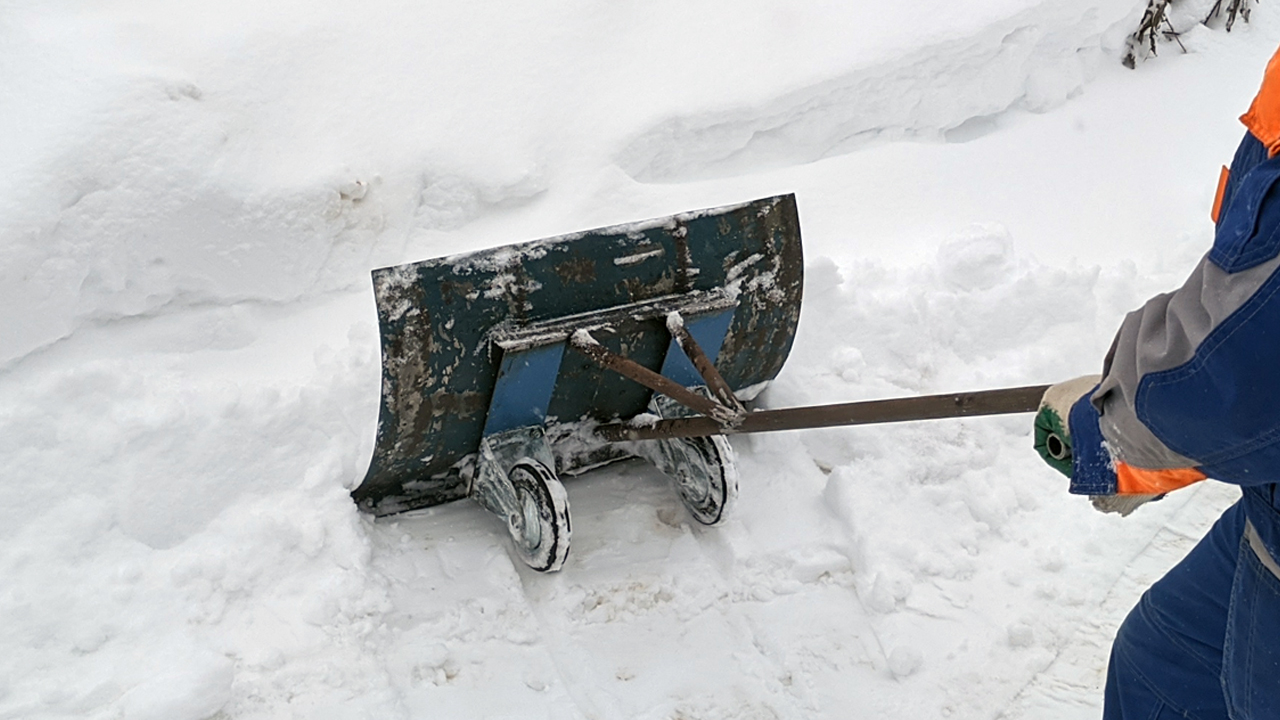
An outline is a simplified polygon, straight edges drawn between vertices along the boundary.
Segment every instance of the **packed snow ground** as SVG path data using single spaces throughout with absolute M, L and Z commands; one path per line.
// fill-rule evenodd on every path
M 1122 519 L 1096 514 L 1033 455 L 1025 416 L 734 437 L 743 483 L 735 518 L 717 530 L 692 526 L 663 478 L 640 463 L 618 465 L 567 482 L 574 518 L 573 550 L 563 573 L 541 577 L 512 562 L 501 526 L 468 502 L 380 522 L 359 515 L 347 494 L 366 469 L 378 413 L 379 355 L 369 268 L 792 191 L 798 193 L 807 260 L 806 302 L 792 358 L 761 402 L 781 406 L 1042 383 L 1095 371 L 1123 313 L 1180 281 L 1212 239 L 1207 216 L 1218 172 L 1243 132 L 1237 122 L 1280 35 L 1267 5 L 1232 33 L 1195 27 L 1136 72 L 1119 67 L 1120 46 L 1146 3 L 1132 0 L 999 0 L 979 10 L 925 0 L 898 14 L 875 2 L 533 3 L 231 3 L 183 6 L 127 0 L 79 8 L 17 1 L 0 22 L 0 469 L 0 718 L 919 718 L 1095 718 L 1109 636 L 1139 593 L 1200 536 L 1235 492 L 1208 482 Z

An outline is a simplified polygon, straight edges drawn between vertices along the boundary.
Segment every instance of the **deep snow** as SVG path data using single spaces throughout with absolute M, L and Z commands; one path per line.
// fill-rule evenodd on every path
M 1123 519 L 1096 514 L 1030 451 L 1030 418 L 1019 416 L 734 437 L 743 483 L 735 518 L 717 530 L 693 526 L 658 473 L 634 462 L 568 480 L 575 544 L 563 573 L 542 577 L 512 563 L 501 526 L 468 502 L 376 522 L 359 514 L 346 494 L 367 467 L 377 416 L 379 358 L 369 268 L 793 191 L 799 199 L 807 260 L 806 298 L 794 353 L 761 403 L 782 406 L 1040 383 L 1096 371 L 1122 313 L 1179 282 L 1212 240 L 1207 215 L 1218 173 L 1243 131 L 1237 122 L 1280 35 L 1266 5 L 1232 33 L 1196 27 L 1134 72 L 1119 67 L 1119 49 L 1145 3 L 1131 0 L 999 0 L 977 9 L 921 0 L 906 14 L 871 2 L 535 3 L 225 3 L 215 6 L 123 0 L 83 7 L 14 1 L 0 20 L 0 468 L 0 718 L 550 717 L 555 718 L 988 717 L 1066 719 L 1096 717 L 1108 637 L 1142 589 L 1181 555 L 1234 496 L 1232 488 L 1205 482 Z

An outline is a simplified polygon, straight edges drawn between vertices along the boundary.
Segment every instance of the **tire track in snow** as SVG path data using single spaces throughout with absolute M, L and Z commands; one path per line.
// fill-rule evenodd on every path
M 591 716 L 578 707 L 553 655 L 554 638 L 549 638 L 526 596 L 520 575 L 508 552 L 506 534 L 500 523 L 472 503 L 455 503 L 397 519 L 376 522 L 373 532 L 377 539 L 374 564 L 391 580 L 393 610 L 383 618 L 392 639 L 378 650 L 409 717 L 474 717 L 529 716 L 530 708 L 542 708 L 547 718 L 579 718 Z
M 735 584 L 720 534 L 728 528 L 695 529 L 666 480 L 646 466 L 631 462 L 569 483 L 575 521 L 574 549 L 564 571 L 552 577 L 520 571 L 527 598 L 545 631 L 552 656 L 578 707 L 590 718 L 759 718 L 794 717 L 802 712 L 802 704 L 782 690 L 778 667 L 758 646 L 756 632 L 739 608 L 745 599 Z
M 1233 486 L 1214 482 L 1207 482 L 1187 491 L 1181 505 L 1149 537 L 1108 589 L 1095 617 L 1080 627 L 1049 665 L 1026 684 L 1008 707 L 996 717 L 1002 720 L 1072 720 L 1096 717 L 1100 711 L 1107 659 L 1116 630 L 1142 593 L 1188 553 L 1226 508 L 1238 499 L 1240 493 Z

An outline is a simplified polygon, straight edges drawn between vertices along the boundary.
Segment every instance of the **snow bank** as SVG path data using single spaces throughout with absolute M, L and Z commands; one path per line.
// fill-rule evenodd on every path
M 976 11 L 933 0 L 907 14 L 833 5 L 714 2 L 697 5 L 584 7 L 566 0 L 519 4 L 492 2 L 431 6 L 410 14 L 396 4 L 229 3 L 207 8 L 129 3 L 67 12 L 32 3 L 14 8 L 5 29 L 7 102 L 0 150 L 10 162 L 0 190 L 2 364 L 66 336 L 82 325 L 212 303 L 285 302 L 362 283 L 364 269 L 397 260 L 407 237 L 461 227 L 490 212 L 522 206 L 548 191 L 555 178 L 616 159 L 637 178 L 667 180 L 810 160 L 847 149 L 866 135 L 936 134 L 1015 105 L 1045 110 L 1077 91 L 1134 14 L 1133 0 L 1003 2 Z
M 987 130 L 991 117 L 1015 107 L 1041 113 L 1057 106 L 1082 89 L 1099 64 L 1115 57 L 1146 4 L 1109 0 L 1089 2 L 1050 0 L 971 8 L 947 2 L 912 3 L 909 9 L 885 12 L 859 23 L 856 42 L 845 24 L 836 22 L 823 26 L 823 37 L 797 39 L 775 30 L 758 51 L 769 57 L 789 57 L 776 44 L 793 42 L 819 58 L 839 47 L 840 61 L 828 61 L 824 68 L 841 68 L 841 72 L 776 96 L 733 99 L 734 104 L 694 112 L 684 109 L 642 132 L 617 154 L 618 164 L 640 181 L 672 182 L 736 174 L 758 168 L 807 162 L 849 151 L 873 141 L 972 137 Z M 788 78 L 794 84 L 805 76 Z
M 367 528 L 353 510 L 345 486 L 359 474 L 372 440 L 364 422 L 376 411 L 376 383 L 358 382 L 376 370 L 376 339 L 361 325 L 336 350 L 318 346 L 291 353 L 268 341 L 247 352 L 255 332 L 290 334 L 268 314 L 235 308 L 187 312 L 180 322 L 163 319 L 110 332 L 94 331 L 59 346 L 40 370 L 11 372 L 2 390 L 0 455 L 5 458 L 7 490 L 0 504 L 4 551 L 0 560 L 0 612 L 4 617 L 2 675 L 18 681 L 0 701 L 0 711 L 15 717 L 89 716 L 110 710 L 115 716 L 198 720 L 211 716 L 235 697 L 260 696 L 254 678 L 268 672 L 285 688 L 360 662 L 361 640 L 379 624 L 368 619 L 387 607 L 380 576 L 372 572 Z M 315 310 L 347 328 L 331 306 Z M 226 345 L 206 345 L 218 333 L 236 340 Z M 294 308 L 286 322 L 307 319 Z M 310 691 L 304 704 L 324 700 Z

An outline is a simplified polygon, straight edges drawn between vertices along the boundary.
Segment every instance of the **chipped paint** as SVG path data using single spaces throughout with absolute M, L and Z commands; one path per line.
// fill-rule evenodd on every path
M 607 348 L 657 370 L 670 342 L 664 318 L 641 308 L 670 301 L 681 307 L 712 295 L 737 306 L 716 364 L 733 389 L 758 387 L 778 373 L 789 351 L 799 314 L 803 266 L 794 197 L 779 197 L 376 270 L 372 273 L 383 350 L 382 400 L 374 455 L 365 478 L 353 495 L 363 509 L 382 514 L 433 505 L 465 497 L 470 487 L 466 469 L 479 443 L 503 351 L 496 339 L 500 329 L 510 337 L 532 337 L 559 321 L 574 329 L 589 315 L 607 314 L 591 332 Z M 572 428 L 644 413 L 650 391 L 577 357 L 563 360 L 548 412 L 548 437 L 581 437 Z M 573 451 L 556 448 L 558 470 L 570 474 L 626 454 L 624 447 L 576 447 Z
M 613 263 L 617 266 L 626 267 L 638 264 L 650 259 L 659 258 L 665 255 L 665 248 L 660 246 L 651 250 L 613 259 Z

